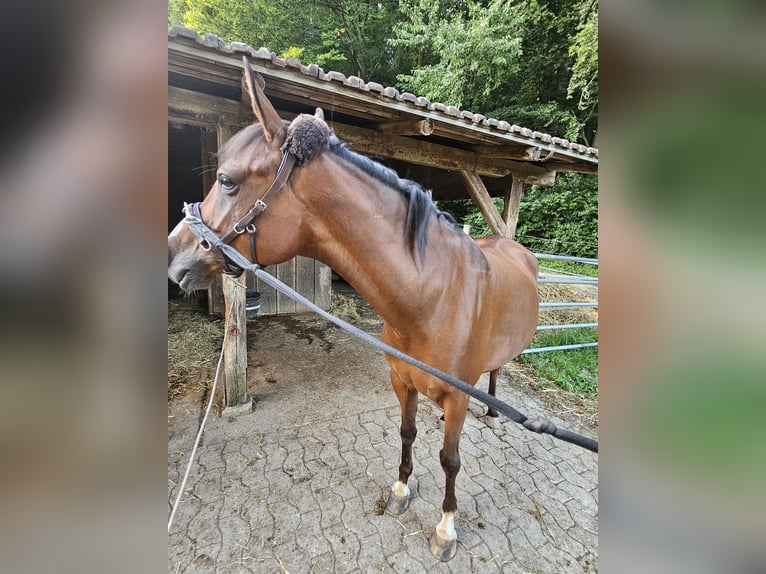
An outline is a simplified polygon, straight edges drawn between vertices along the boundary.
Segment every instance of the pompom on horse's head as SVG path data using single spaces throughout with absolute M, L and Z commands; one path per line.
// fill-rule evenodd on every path
M 240 225 L 243 217 L 256 206 L 282 172 L 280 161 L 289 155 L 296 166 L 305 165 L 328 149 L 333 134 L 319 108 L 314 115 L 301 114 L 291 123 L 284 122 L 262 91 L 262 79 L 255 75 L 245 59 L 245 82 L 258 123 L 249 126 L 234 135 L 220 150 L 216 181 L 199 207 L 202 220 L 213 232 L 240 252 L 264 265 L 282 262 L 293 257 L 306 238 L 302 236 L 304 211 L 300 201 L 296 200 L 288 180 L 292 163 L 284 171 L 284 190 L 275 189 L 269 193 L 268 208 L 259 209 L 257 218 L 248 224 Z M 193 234 L 185 222 L 181 221 L 168 236 L 168 274 L 183 290 L 204 289 L 210 285 L 214 276 L 226 271 L 223 258 Z M 256 228 L 258 241 L 254 242 Z

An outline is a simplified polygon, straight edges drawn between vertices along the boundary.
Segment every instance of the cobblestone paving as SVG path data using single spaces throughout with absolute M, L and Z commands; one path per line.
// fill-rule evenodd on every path
M 505 572 L 560 573 L 597 572 L 597 534 L 598 512 L 597 456 L 571 445 L 531 433 L 505 419 L 489 427 L 481 406 L 472 402 L 461 442 L 462 469 L 457 478 L 459 548 L 456 557 L 448 563 L 437 562 L 428 551 L 428 538 L 439 520 L 444 480 L 438 457 L 442 439 L 438 407 L 421 397 L 418 414 L 418 436 L 414 446 L 414 471 L 409 483 L 414 496 L 409 508 L 401 517 L 379 511 L 398 472 L 400 410 L 390 389 L 382 355 L 364 366 L 376 375 L 370 385 L 352 377 L 302 405 L 310 414 L 287 413 L 294 386 L 264 383 L 253 391 L 258 401 L 255 412 L 231 420 L 211 417 L 169 539 L 169 572 L 261 573 L 346 572 Z M 287 362 L 253 368 L 256 379 L 269 368 L 288 369 L 288 378 L 304 382 L 323 370 L 323 361 L 337 363 L 340 354 L 353 363 L 354 349 L 323 348 L 312 338 L 287 344 L 283 338 L 271 336 L 273 349 L 283 348 L 285 362 L 299 352 L 305 361 L 292 373 Z M 186 407 L 171 408 L 169 435 L 169 500 L 173 500 L 197 429 L 200 411 Z M 535 400 L 516 391 L 500 377 L 498 396 L 528 413 L 543 412 Z M 336 332 L 330 343 L 357 344 Z

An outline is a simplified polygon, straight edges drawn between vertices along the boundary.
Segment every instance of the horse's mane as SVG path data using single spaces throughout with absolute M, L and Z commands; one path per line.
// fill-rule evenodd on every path
M 408 204 L 405 230 L 412 252 L 417 252 L 422 262 L 427 244 L 427 234 L 428 226 L 431 214 L 456 226 L 456 222 L 451 215 L 438 209 L 422 186 L 414 181 L 402 178 L 392 169 L 348 149 L 334 134 L 330 141 L 329 151 L 362 170 L 362 171 L 402 194 L 405 198 Z
M 422 186 L 411 180 L 400 178 L 394 170 L 348 149 L 336 136 L 332 135 L 329 140 L 329 151 L 360 169 L 367 174 L 402 194 L 408 203 L 405 231 L 411 249 L 423 262 L 427 243 L 427 233 L 429 221 L 432 215 L 453 225 L 458 225 L 452 216 L 438 209 Z M 262 125 L 259 123 L 242 130 L 233 136 L 219 152 L 219 163 L 248 147 L 263 134 Z

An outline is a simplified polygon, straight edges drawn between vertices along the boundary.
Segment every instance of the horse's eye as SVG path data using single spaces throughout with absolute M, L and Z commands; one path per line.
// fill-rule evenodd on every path
M 233 191 L 237 186 L 237 185 L 230 177 L 225 174 L 220 174 L 218 178 L 219 185 L 224 191 L 229 192 Z

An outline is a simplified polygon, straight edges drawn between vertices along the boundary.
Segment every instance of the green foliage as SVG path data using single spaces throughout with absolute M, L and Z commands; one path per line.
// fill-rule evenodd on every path
M 526 189 L 521 201 L 516 232 L 516 239 L 535 252 L 553 253 L 589 257 L 598 257 L 598 179 L 590 175 L 561 173 L 557 177 L 556 183 L 550 187 L 531 186 Z M 471 200 L 437 202 L 439 208 L 452 214 L 459 223 L 471 225 L 470 233 L 473 238 L 492 234 L 479 210 Z M 546 260 L 544 265 L 589 275 L 598 273 L 596 267 L 589 265 L 577 265 Z M 502 212 L 504 200 L 494 197 L 493 202 L 498 212 Z
M 568 273 L 597 278 L 598 276 L 598 265 L 569 261 L 544 259 L 539 261 L 540 271 L 545 270 L 562 271 Z
M 433 61 L 416 67 L 408 74 L 400 74 L 399 79 L 403 87 L 412 91 L 449 104 L 477 109 L 477 103 L 493 96 L 519 69 L 521 37 L 508 32 L 518 29 L 522 22 L 516 11 L 512 10 L 508 0 L 496 0 L 485 6 L 478 2 L 432 2 L 428 0 L 402 0 L 404 19 L 393 29 L 397 37 L 389 41 L 390 46 L 418 52 L 418 59 L 422 62 L 424 58 Z
M 592 0 L 459 0 L 401 0 L 403 19 L 394 27 L 394 37 L 388 41 L 402 60 L 412 65 L 411 71 L 398 75 L 401 87 L 439 101 L 476 111 L 522 125 L 590 143 L 596 127 L 597 115 L 593 94 L 597 93 L 597 17 L 597 3 Z M 575 91 L 582 96 L 576 105 L 570 97 Z M 577 78 L 572 76 L 572 66 L 576 66 Z
M 522 198 L 516 234 L 520 241 L 535 251 L 590 257 L 597 257 L 598 207 L 598 198 L 597 177 L 579 174 L 559 174 L 554 186 L 543 188 L 531 185 Z
M 581 20 L 576 34 L 569 48 L 569 55 L 574 58 L 571 76 L 567 91 L 567 97 L 572 98 L 575 94 L 579 94 L 577 109 L 584 113 L 583 125 L 593 117 L 597 115 L 598 103 L 598 20 L 597 1 L 593 0 L 583 6 L 581 13 Z
M 598 393 L 598 347 L 585 348 L 551 352 L 537 353 L 522 355 L 520 361 L 534 368 L 538 376 L 554 383 L 565 390 L 580 393 L 589 397 L 595 397 Z M 582 328 L 554 331 L 540 331 L 535 338 L 532 347 L 538 347 L 564 345 L 591 342 L 597 339 L 596 328 Z

